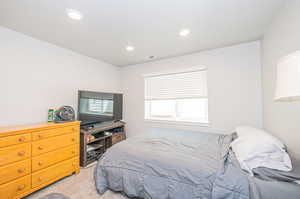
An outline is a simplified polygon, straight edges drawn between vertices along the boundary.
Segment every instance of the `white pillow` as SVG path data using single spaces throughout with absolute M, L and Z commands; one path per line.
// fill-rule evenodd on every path
M 261 129 L 259 129 L 249 126 L 237 126 L 235 130 L 238 136 L 238 139 L 244 139 L 253 138 L 258 140 L 258 139 L 262 142 L 267 142 L 271 144 L 273 144 L 281 148 L 285 148 L 285 146 L 280 140 L 269 133 Z
M 236 131 L 239 137 L 231 143 L 232 150 L 233 150 L 242 168 L 252 174 L 252 168 L 263 167 L 285 171 L 290 171 L 292 168 L 291 161 L 289 156 L 285 150 L 284 144 L 278 139 L 273 136 L 262 130 L 251 127 L 237 127 Z

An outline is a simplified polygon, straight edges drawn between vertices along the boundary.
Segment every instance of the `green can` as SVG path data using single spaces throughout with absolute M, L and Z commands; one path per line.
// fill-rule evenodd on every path
M 48 122 L 53 122 L 54 120 L 54 109 L 48 109 Z

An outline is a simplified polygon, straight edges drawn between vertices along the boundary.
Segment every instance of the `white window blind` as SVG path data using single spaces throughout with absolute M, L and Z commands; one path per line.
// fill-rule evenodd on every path
M 206 69 L 201 71 L 197 71 L 180 73 L 155 76 L 145 77 L 145 99 L 148 100 L 178 99 L 197 98 L 207 98 L 207 73 Z
M 149 76 L 145 77 L 145 119 L 155 120 L 176 121 L 189 122 L 208 123 L 208 108 L 207 85 L 207 71 L 205 70 L 197 71 L 168 74 L 156 76 Z

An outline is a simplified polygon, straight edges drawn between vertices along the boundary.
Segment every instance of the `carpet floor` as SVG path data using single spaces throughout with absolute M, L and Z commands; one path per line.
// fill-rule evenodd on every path
M 38 199 L 43 196 L 53 192 L 60 193 L 64 194 L 72 199 L 128 199 L 128 198 L 119 193 L 115 193 L 111 191 L 107 191 L 101 196 L 98 194 L 95 187 L 93 174 L 95 166 L 92 166 L 88 168 L 81 169 L 81 173 L 66 177 L 61 180 L 46 187 L 24 198 L 25 199 Z

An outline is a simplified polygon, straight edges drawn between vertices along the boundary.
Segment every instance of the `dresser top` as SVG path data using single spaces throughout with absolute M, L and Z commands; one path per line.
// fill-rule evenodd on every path
M 34 123 L 19 125 L 3 127 L 0 127 L 0 137 L 19 134 L 30 131 L 30 130 L 35 131 L 44 129 L 48 129 L 60 127 L 70 126 L 75 125 L 79 125 L 80 123 L 80 121 L 73 121 L 71 122 L 60 123 L 48 122 L 44 122 Z

